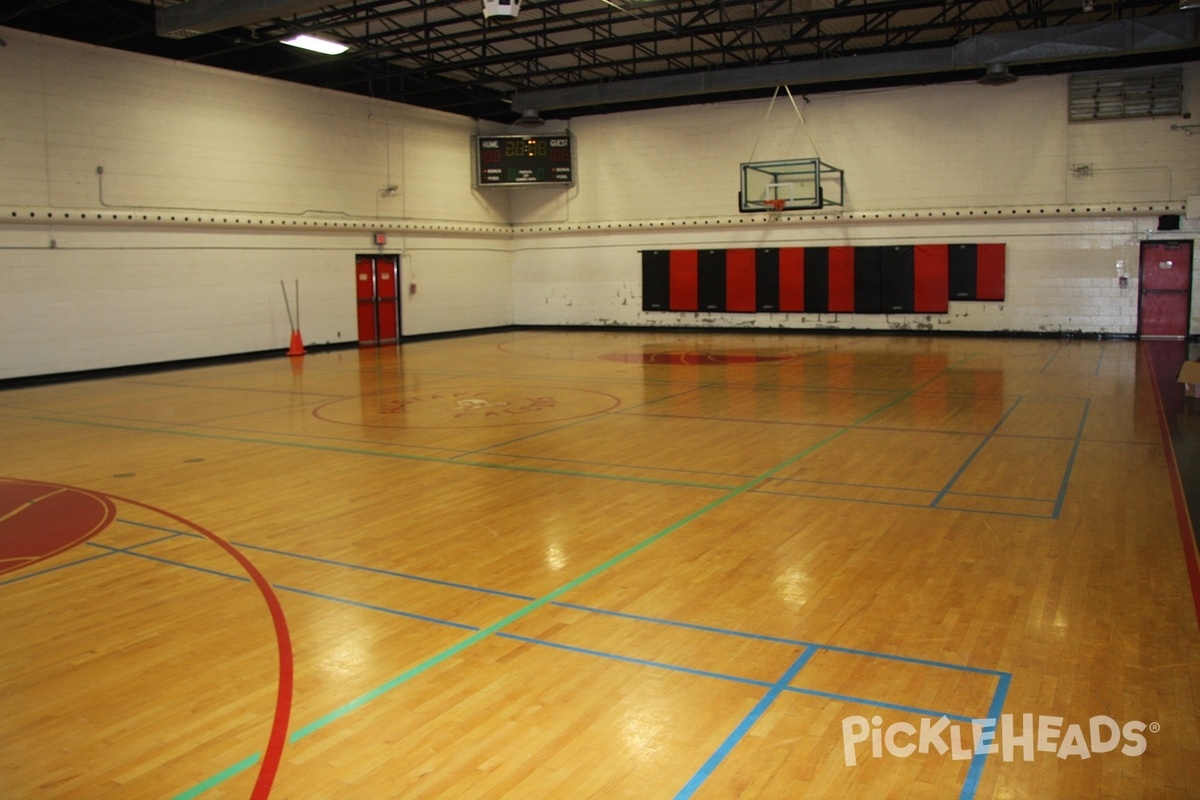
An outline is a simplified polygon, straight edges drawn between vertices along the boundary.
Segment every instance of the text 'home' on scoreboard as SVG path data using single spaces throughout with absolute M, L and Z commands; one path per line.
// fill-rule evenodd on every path
M 572 138 L 569 133 L 549 135 L 506 135 L 474 137 L 475 184 L 481 186 L 574 185 Z

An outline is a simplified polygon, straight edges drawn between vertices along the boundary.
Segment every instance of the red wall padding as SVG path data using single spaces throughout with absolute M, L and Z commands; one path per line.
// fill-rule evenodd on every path
M 779 310 L 783 312 L 803 312 L 805 308 L 804 279 L 804 250 L 800 248 L 781 248 L 779 252 Z
M 940 245 L 916 245 L 914 249 L 914 313 L 947 313 L 949 298 L 949 245 Z
M 828 268 L 828 312 L 833 313 L 841 312 L 852 313 L 855 309 L 855 267 L 854 248 L 850 246 L 829 247 Z
M 669 270 L 670 274 L 670 311 L 694 311 L 698 309 L 698 250 L 677 250 L 670 252 Z
M 733 312 L 755 312 L 757 308 L 756 279 L 756 251 L 752 249 L 735 249 L 726 251 L 726 310 Z
M 1005 295 L 1005 263 L 1006 257 L 1005 244 L 1001 243 L 976 245 L 977 273 L 976 300 L 987 300 L 994 301 L 1003 300 Z
M 779 248 L 777 270 L 774 263 L 775 251 L 744 248 L 705 252 L 706 308 L 717 309 L 724 300 L 724 310 L 740 313 L 755 313 L 761 300 L 765 313 L 772 313 L 777 280 L 779 312 L 856 313 L 856 289 L 864 296 L 880 289 L 873 283 L 888 284 L 886 274 L 859 269 L 858 280 L 867 282 L 856 287 L 856 246 L 812 247 L 813 255 L 807 258 L 805 247 Z M 957 291 L 957 300 L 1004 301 L 1006 276 L 1006 247 L 1004 243 L 969 245 L 925 244 L 912 245 L 913 313 L 948 313 L 952 281 L 966 267 L 969 271 Z M 696 311 L 701 308 L 700 250 L 673 250 L 669 251 L 647 251 L 643 263 L 643 275 L 650 266 L 660 271 L 667 256 L 669 311 Z M 824 294 L 827 271 L 827 297 L 806 297 L 806 262 L 820 273 L 809 275 L 810 290 Z M 955 262 L 958 272 L 951 272 L 951 251 L 968 254 Z M 875 245 L 857 250 L 859 256 L 881 246 Z M 713 273 L 714 255 L 724 260 Z M 668 310 L 657 305 L 643 310 Z M 761 254 L 771 256 L 759 264 Z M 962 258 L 975 261 L 973 266 Z M 895 268 L 884 263 L 881 268 Z M 870 309 L 858 308 L 863 314 Z

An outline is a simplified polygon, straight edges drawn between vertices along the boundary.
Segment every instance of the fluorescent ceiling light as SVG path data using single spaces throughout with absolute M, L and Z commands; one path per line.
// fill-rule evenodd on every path
M 302 34 L 282 41 L 286 44 L 329 55 L 337 55 L 346 52 L 349 47 L 341 43 L 315 37 L 306 34 Z

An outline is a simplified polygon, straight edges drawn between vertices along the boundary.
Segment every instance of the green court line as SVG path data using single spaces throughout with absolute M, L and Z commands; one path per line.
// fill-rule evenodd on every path
M 289 738 L 289 744 L 294 744 L 482 641 L 626 560 L 711 511 L 748 492 L 809 455 L 899 403 L 975 355 L 971 355 L 948 367 L 922 383 L 908 390 L 848 425 L 834 432 L 740 486 L 734 488 L 645 539 L 473 634 L 422 661 L 383 684 L 294 731 Z M 188 800 L 249 768 L 259 759 L 259 753 L 221 772 L 173 800 Z
M 257 764 L 262 754 L 256 753 L 219 772 L 188 790 L 174 797 L 173 800 L 191 800 Z

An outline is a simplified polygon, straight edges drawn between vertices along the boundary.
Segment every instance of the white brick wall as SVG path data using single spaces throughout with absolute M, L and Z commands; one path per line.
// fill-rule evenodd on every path
M 1001 88 L 966 83 L 798 97 L 803 124 L 785 97 L 761 100 L 583 117 L 569 122 L 576 146 L 578 184 L 571 188 L 473 189 L 470 135 L 508 129 L 436 112 L 2 30 L 8 47 L 0 49 L 0 379 L 287 347 L 289 331 L 278 281 L 301 280 L 304 340 L 314 344 L 355 340 L 354 255 L 374 251 L 371 234 L 388 231 L 387 252 L 401 254 L 404 295 L 402 313 L 406 335 L 517 324 L 817 327 L 1130 334 L 1136 330 L 1138 246 L 1146 238 L 1195 237 L 1196 219 L 1177 235 L 1153 233 L 1159 212 L 1182 213 L 1184 197 L 1200 195 L 1200 139 L 1171 129 L 1172 119 L 1067 125 L 1064 77 L 1028 78 Z M 942 316 L 644 314 L 641 310 L 641 249 L 1002 241 L 1008 244 L 1008 289 L 1005 303 L 956 303 Z M 817 155 L 846 172 L 846 208 L 767 224 L 763 216 L 737 214 L 740 163 Z M 1186 108 L 1193 108 L 1200 65 L 1185 65 Z M 1117 288 L 1116 261 L 1125 262 L 1131 287 Z

